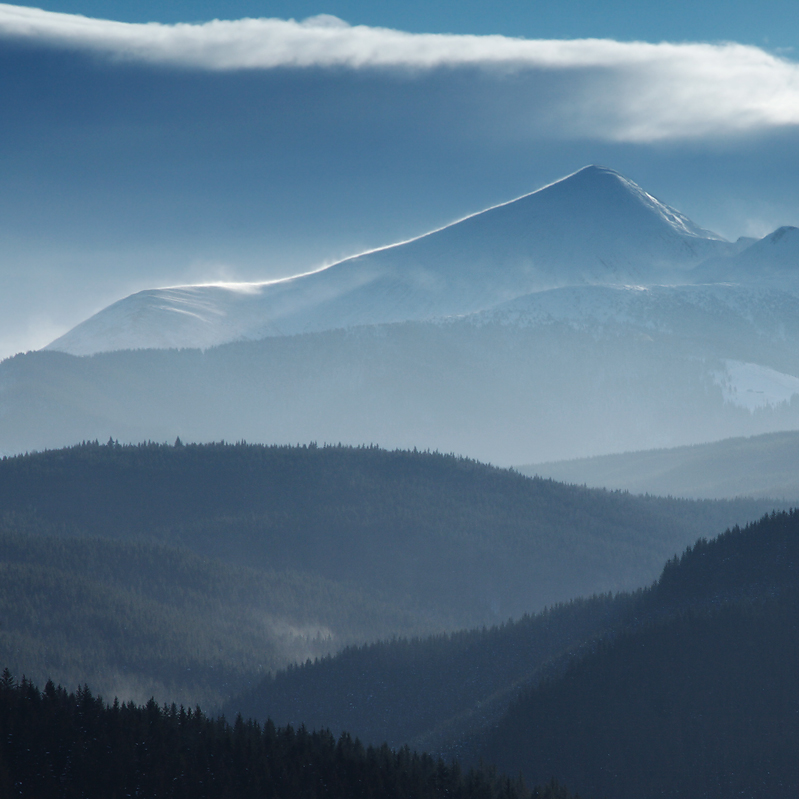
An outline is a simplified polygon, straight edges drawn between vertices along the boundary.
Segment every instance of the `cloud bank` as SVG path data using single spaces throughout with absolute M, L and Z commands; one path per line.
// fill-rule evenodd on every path
M 540 84 L 567 75 L 570 94 L 553 99 L 547 115 L 565 131 L 617 142 L 647 142 L 755 132 L 771 128 L 799 125 L 799 65 L 752 46 L 736 44 L 618 42 L 610 40 L 528 40 L 497 36 L 422 34 L 350 25 L 327 15 L 306 20 L 252 19 L 176 25 L 123 23 L 0 4 L 0 36 L 9 39 L 91 52 L 120 60 L 211 71 L 292 69 L 398 70 L 411 71 L 477 69 L 500 73 L 528 73 Z

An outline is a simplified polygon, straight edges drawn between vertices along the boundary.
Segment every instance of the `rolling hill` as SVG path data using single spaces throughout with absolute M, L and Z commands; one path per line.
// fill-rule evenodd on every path
M 569 487 L 460 458 L 431 453 L 340 447 L 269 447 L 246 445 L 123 446 L 109 442 L 0 460 L 0 507 L 8 519 L 25 519 L 47 534 L 151 542 L 181 548 L 237 566 L 301 572 L 353 586 L 400 607 L 423 609 L 442 630 L 500 621 L 578 596 L 639 587 L 655 578 L 663 562 L 702 534 L 753 519 L 774 506 L 769 501 L 709 502 L 647 498 Z
M 567 483 L 625 490 L 632 492 L 697 498 L 772 497 L 794 501 L 799 499 L 799 432 L 788 431 L 744 438 L 735 438 L 707 444 L 596 457 L 517 467 L 521 473 L 547 477 Z
M 702 533 L 757 517 L 772 505 L 767 501 L 697 502 L 648 498 L 568 487 L 450 456 L 416 452 L 387 452 L 378 448 L 158 445 L 122 446 L 112 442 L 0 459 L 0 659 L 15 671 L 42 682 L 49 678 L 71 685 L 87 682 L 104 695 L 143 700 L 150 696 L 215 706 L 270 671 L 352 645 L 398 636 L 416 636 L 496 623 L 578 595 L 636 587 L 653 579 L 661 563 Z

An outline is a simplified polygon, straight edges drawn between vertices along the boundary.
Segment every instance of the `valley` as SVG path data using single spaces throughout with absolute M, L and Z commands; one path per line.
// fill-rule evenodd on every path
M 278 281 L 187 285 L 144 290 L 120 299 L 40 349 L 0 362 L 0 666 L 0 792 L 23 783 L 36 799 L 93 793 L 186 796 L 446 796 L 549 799 L 678 797 L 793 796 L 799 785 L 791 754 L 796 742 L 797 597 L 799 374 L 799 241 L 794 227 L 732 242 L 706 230 L 614 170 L 592 165 L 534 192 L 414 238 Z M 108 769 L 94 743 L 102 737 L 120 770 Z
M 293 664 L 380 639 L 411 638 L 500 623 L 577 597 L 633 589 L 654 580 L 663 562 L 703 534 L 755 519 L 775 505 L 769 500 L 702 502 L 637 497 L 568 487 L 450 456 L 340 447 L 267 447 L 248 445 L 119 445 L 112 441 L 0 460 L 0 535 L 3 573 L 0 653 L 8 668 L 41 682 L 51 678 L 67 685 L 87 681 L 102 695 L 143 702 L 152 697 L 215 708 L 262 676 Z

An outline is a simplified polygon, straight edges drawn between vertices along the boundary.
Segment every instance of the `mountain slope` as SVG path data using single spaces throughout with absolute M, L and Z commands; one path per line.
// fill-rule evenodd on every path
M 698 796 L 714 799 L 736 795 L 756 798 L 795 795 L 799 787 L 799 767 L 794 753 L 799 742 L 799 688 L 795 679 L 799 663 L 799 588 L 796 565 L 799 554 L 799 514 L 770 516 L 746 529 L 729 532 L 713 543 L 702 542 L 666 568 L 660 582 L 646 598 L 654 607 L 663 602 L 682 605 L 682 612 L 629 631 L 599 646 L 596 652 L 570 667 L 562 676 L 543 682 L 516 701 L 504 719 L 472 751 L 508 770 L 521 769 L 527 779 L 540 775 L 568 780 L 581 793 L 623 799 L 658 797 Z
M 360 325 L 425 319 L 470 313 L 532 291 L 573 284 L 653 283 L 684 274 L 708 257 L 734 252 L 736 246 L 703 229 L 611 169 L 591 166 L 529 195 L 482 212 L 415 239 L 347 259 L 315 272 L 272 283 L 231 286 L 191 286 L 143 291 L 113 304 L 47 346 L 51 349 L 82 355 L 111 350 L 156 347 L 206 347 L 238 339 L 255 339 Z
M 795 633 L 799 618 L 799 511 L 769 515 L 742 530 L 738 527 L 709 542 L 703 539 L 666 565 L 658 581 L 648 590 L 575 602 L 494 629 L 412 641 L 396 641 L 356 648 L 276 674 L 229 704 L 227 709 L 279 720 L 345 728 L 371 742 L 409 743 L 472 762 L 497 762 L 501 769 L 538 781 L 555 777 L 578 787 L 581 794 L 615 797 L 700 795 L 785 796 L 789 796 L 798 776 L 793 755 L 799 736 L 795 710 L 798 697 L 795 676 L 799 655 Z
M 504 464 L 536 462 L 695 443 L 799 427 L 799 315 L 796 297 L 783 292 L 716 286 L 637 290 L 606 287 L 565 288 L 527 296 L 494 311 L 443 322 L 410 322 L 236 343 L 205 350 L 160 350 L 108 353 L 82 358 L 54 352 L 28 353 L 0 363 L 0 453 L 69 445 L 82 440 L 194 440 L 244 440 L 274 443 L 318 442 L 375 443 L 392 448 L 431 448 Z M 574 298 L 575 313 L 561 310 L 564 298 Z
M 714 443 L 539 464 L 518 467 L 519 471 L 530 476 L 537 475 L 568 483 L 625 490 L 633 492 L 699 498 L 730 498 L 736 496 L 758 496 L 799 500 L 799 432 L 789 431 L 745 438 L 727 439 Z
M 675 620 L 623 638 L 603 648 L 558 681 L 542 686 L 512 709 L 482 753 L 487 762 L 497 762 L 500 769 L 520 768 L 527 780 L 546 774 L 546 778 L 568 779 L 580 794 L 622 799 L 692 796 L 720 799 L 736 795 L 757 798 L 794 796 L 799 788 L 799 775 L 795 755 L 799 732 L 795 708 L 799 698 L 795 678 L 799 657 L 795 632 L 799 619 L 799 603 L 795 594 L 748 607 L 734 606 L 712 614 Z
M 524 295 L 467 317 L 474 325 L 499 324 L 508 327 L 542 327 L 562 323 L 574 329 L 588 330 L 607 337 L 629 330 L 652 334 L 666 334 L 704 346 L 704 353 L 717 352 L 725 346 L 730 354 L 750 341 L 753 349 L 758 342 L 799 341 L 799 296 L 777 288 L 745 286 L 736 284 L 698 284 L 670 286 L 574 286 Z
M 382 603 L 377 596 L 313 575 L 271 569 L 259 570 L 235 566 L 182 549 L 146 542 L 113 541 L 83 537 L 60 538 L 45 534 L 34 521 L 18 517 L 0 521 L 0 661 L 16 673 L 41 682 L 50 679 L 72 687 L 88 683 L 103 696 L 143 702 L 154 695 L 158 700 L 214 707 L 274 669 L 388 634 L 431 632 L 440 629 L 425 616 Z
M 693 274 L 695 282 L 727 282 L 785 289 L 795 292 L 799 291 L 799 227 L 784 226 L 752 244 L 732 257 L 712 258 L 695 269 Z
M 408 745 L 428 751 L 444 751 L 449 756 L 457 756 L 462 737 L 498 722 L 519 690 L 547 670 L 551 663 L 576 655 L 592 641 L 625 622 L 633 604 L 628 596 L 614 599 L 607 595 L 556 607 L 539 614 L 488 629 L 463 631 L 446 636 L 386 641 L 348 649 L 336 655 L 293 666 L 265 678 L 223 706 L 226 716 L 242 715 L 312 728 L 328 728 L 335 732 L 348 730 L 365 742 L 376 745 L 385 742 L 394 748 Z

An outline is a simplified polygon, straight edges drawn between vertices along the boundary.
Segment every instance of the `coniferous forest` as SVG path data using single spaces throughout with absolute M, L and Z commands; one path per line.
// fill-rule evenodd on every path
M 463 771 L 457 766 L 405 748 L 394 751 L 385 746 L 366 748 L 346 734 L 336 739 L 328 732 L 276 727 L 237 718 L 232 726 L 222 718 L 210 718 L 199 710 L 162 706 L 152 701 L 143 706 L 115 702 L 109 706 L 84 686 L 72 694 L 48 681 L 42 692 L 28 680 L 18 684 L 6 670 L 0 680 L 0 795 L 49 799 L 114 799 L 127 796 L 170 797 L 177 799 L 259 799 L 269 797 L 423 799 L 571 799 L 569 792 L 553 783 L 528 792 L 521 781 L 498 776 L 491 768 Z
M 110 441 L 0 460 L 0 663 L 43 684 L 48 678 L 70 687 L 87 682 L 101 695 L 145 703 L 150 697 L 213 709 L 280 668 L 357 645 L 396 637 L 419 637 L 502 623 L 572 598 L 639 587 L 655 579 L 663 563 L 701 535 L 717 534 L 732 524 L 757 518 L 773 506 L 765 500 L 694 502 L 584 489 L 531 478 L 454 456 L 417 452 L 389 452 L 373 447 L 269 447 L 240 444 L 122 446 Z
M 799 512 L 769 516 L 743 530 L 735 529 L 710 542 L 703 540 L 667 565 L 658 583 L 642 594 L 634 622 L 598 643 L 589 657 L 571 663 L 563 674 L 524 690 L 497 726 L 472 748 L 502 768 L 518 768 L 531 780 L 542 774 L 565 780 L 582 794 L 626 799 L 661 796 L 746 797 L 788 797 L 799 793 L 799 712 Z
M 799 792 L 796 761 L 799 653 L 799 511 L 770 511 L 770 501 L 686 501 L 578 488 L 433 453 L 384 451 L 376 448 L 153 445 L 126 447 L 110 442 L 0 460 L 0 653 L 7 668 L 0 682 L 0 795 L 34 797 L 208 796 L 516 797 L 642 799 L 649 797 L 789 797 Z
M 531 784 L 554 778 L 585 796 L 629 797 L 682 796 L 794 796 L 799 789 L 799 774 L 795 754 L 799 729 L 799 511 L 770 515 L 744 528 L 734 528 L 712 541 L 702 539 L 666 564 L 659 580 L 647 589 L 575 602 L 494 629 L 408 642 L 390 642 L 358 648 L 278 673 L 232 703 L 229 709 L 246 708 L 260 718 L 267 713 L 278 722 L 310 717 L 316 725 L 347 729 L 372 742 L 387 740 L 396 746 L 408 743 L 466 763 L 492 762 L 508 774 L 522 773 Z

